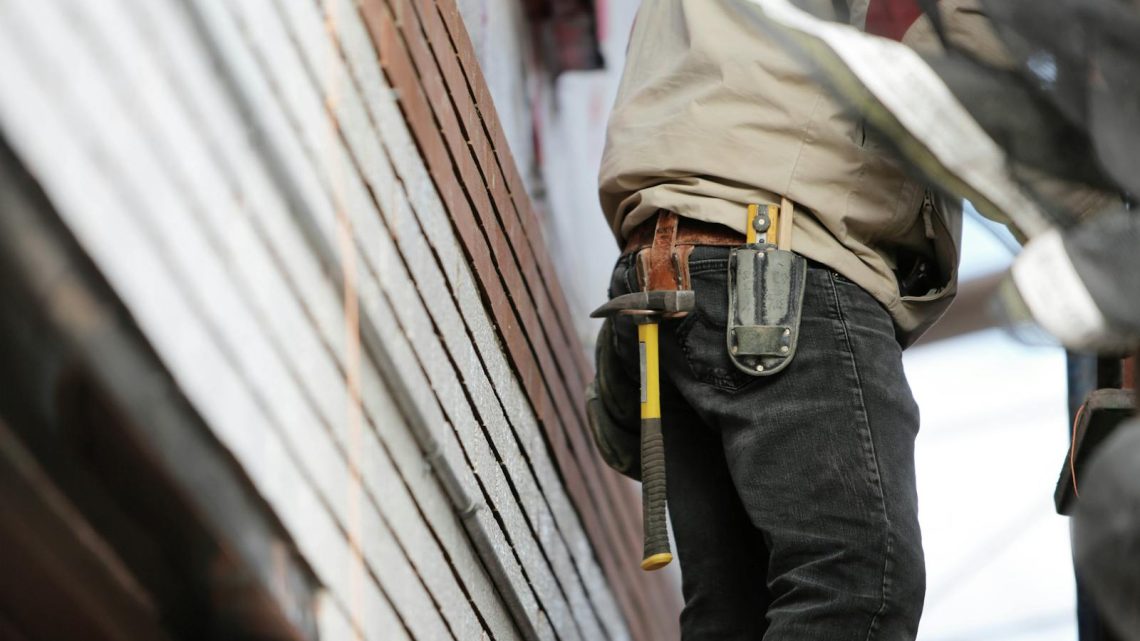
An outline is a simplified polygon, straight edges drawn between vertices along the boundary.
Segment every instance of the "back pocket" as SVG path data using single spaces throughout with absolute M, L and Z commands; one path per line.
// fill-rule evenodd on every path
M 699 381 L 725 391 L 734 392 L 759 379 L 739 370 L 732 362 L 727 350 L 726 330 L 728 306 L 727 277 L 727 260 L 703 261 L 699 268 L 696 264 L 690 264 L 690 278 L 695 294 L 695 308 L 676 328 L 677 341 L 683 352 L 693 377 Z

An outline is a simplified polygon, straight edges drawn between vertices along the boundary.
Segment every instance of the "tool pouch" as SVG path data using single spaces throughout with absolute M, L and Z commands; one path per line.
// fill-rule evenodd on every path
M 764 244 L 748 244 L 731 250 L 728 272 L 729 312 L 726 332 L 728 352 L 735 367 L 753 376 L 763 376 L 777 373 L 788 365 L 796 351 L 807 272 L 806 260 L 802 256 Z
M 640 382 L 628 375 L 624 369 L 615 347 L 615 334 L 612 318 L 606 318 L 597 338 L 596 353 L 596 377 L 586 388 L 586 405 L 588 424 L 596 447 L 607 465 L 622 474 L 635 480 L 641 480 L 641 465 Z

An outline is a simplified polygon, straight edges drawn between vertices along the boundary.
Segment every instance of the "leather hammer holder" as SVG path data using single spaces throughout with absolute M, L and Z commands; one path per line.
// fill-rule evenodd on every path
M 660 210 L 654 219 L 649 220 L 635 228 L 626 242 L 624 253 L 637 253 L 636 265 L 639 282 L 644 291 L 690 290 L 689 257 L 695 246 L 706 245 L 734 247 L 744 243 L 744 236 L 726 226 L 687 219 L 667 210 Z
M 692 245 L 677 246 L 677 239 L 679 216 L 673 212 L 663 211 L 657 215 L 652 242 L 648 248 L 642 249 L 638 252 L 636 262 L 639 281 L 644 291 L 655 291 L 689 289 L 688 257 L 692 250 Z

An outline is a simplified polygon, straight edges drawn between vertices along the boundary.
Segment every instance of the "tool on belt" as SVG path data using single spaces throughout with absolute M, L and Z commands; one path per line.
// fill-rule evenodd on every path
M 754 376 L 772 374 L 784 368 L 794 355 L 806 273 L 806 260 L 785 249 L 790 245 L 792 205 L 786 198 L 781 205 L 749 205 L 747 212 L 747 233 L 743 245 L 722 227 L 719 232 L 700 232 L 710 225 L 686 220 L 687 234 L 683 244 L 678 237 L 679 217 L 673 212 L 659 211 L 647 247 L 636 236 L 646 231 L 644 224 L 631 236 L 630 244 L 637 253 L 637 269 L 642 290 L 616 297 L 592 312 L 590 317 L 634 316 L 638 325 L 640 368 L 640 455 L 644 534 L 643 570 L 657 570 L 673 560 L 667 533 L 665 452 L 661 424 L 659 353 L 659 321 L 684 316 L 695 308 L 695 293 L 689 288 L 688 257 L 696 244 L 735 245 L 729 256 L 729 316 L 727 326 L 728 351 L 737 367 Z M 610 455 L 606 462 L 628 465 L 627 458 Z M 608 340 L 610 335 L 603 330 L 603 337 Z
M 640 368 L 641 467 L 644 542 L 642 569 L 648 571 L 659 569 L 672 561 L 672 555 L 667 532 L 665 455 L 661 423 L 659 364 L 659 323 L 661 319 L 682 317 L 694 308 L 694 291 L 681 288 L 683 281 L 679 267 L 682 259 L 676 252 L 677 215 L 670 212 L 661 212 L 658 217 L 651 246 L 637 253 L 638 269 L 643 290 L 616 297 L 594 311 L 590 317 L 608 317 L 616 314 L 634 316 L 638 325 Z
M 779 372 L 790 363 L 796 350 L 807 270 L 806 259 L 790 251 L 793 210 L 791 202 L 785 197 L 780 205 L 748 205 L 746 244 L 731 250 L 728 273 L 729 310 L 726 329 L 729 355 L 735 367 L 751 375 L 766 376 Z

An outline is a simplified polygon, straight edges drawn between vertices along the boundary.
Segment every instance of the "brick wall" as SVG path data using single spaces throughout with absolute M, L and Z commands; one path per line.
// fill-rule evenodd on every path
M 640 518 L 635 492 L 594 457 L 585 428 L 581 390 L 590 373 L 536 219 L 453 0 L 188 0 L 51 1 L 0 6 L 0 133 L 38 181 L 59 217 L 128 311 L 181 391 L 277 518 L 323 588 L 316 619 L 321 638 L 415 639 L 661 639 L 675 637 L 676 598 L 666 580 L 638 571 Z

